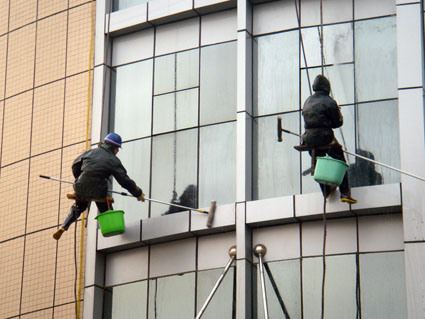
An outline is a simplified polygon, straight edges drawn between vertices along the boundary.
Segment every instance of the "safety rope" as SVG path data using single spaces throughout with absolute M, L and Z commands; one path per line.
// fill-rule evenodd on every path
M 322 257 L 323 273 L 322 278 L 321 299 L 321 319 L 324 319 L 325 305 L 325 292 L 326 272 L 326 246 L 327 232 L 326 211 L 326 204 L 327 200 L 324 194 L 323 213 L 323 244 Z
M 95 1 L 91 0 L 91 8 L 90 12 L 91 30 L 89 55 L 88 78 L 87 100 L 86 117 L 86 130 L 85 149 L 88 150 L 89 148 L 90 116 L 91 105 L 92 89 L 92 74 L 93 62 L 94 40 L 95 32 L 94 34 L 95 18 Z M 78 283 L 77 297 L 76 304 L 76 318 L 79 319 L 80 317 L 80 305 L 82 285 L 83 262 L 84 244 L 85 214 L 85 210 L 82 214 L 80 240 L 79 270 Z M 76 245 L 76 238 L 74 238 L 74 248 Z

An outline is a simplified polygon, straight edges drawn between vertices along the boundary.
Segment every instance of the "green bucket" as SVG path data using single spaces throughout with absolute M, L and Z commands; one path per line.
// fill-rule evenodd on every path
M 333 186 L 339 186 L 342 182 L 348 166 L 344 161 L 338 160 L 327 155 L 324 157 L 317 157 L 317 160 L 315 168 L 314 179 L 321 184 Z
M 121 210 L 109 210 L 96 216 L 95 218 L 98 222 L 103 236 L 106 237 L 112 236 L 124 233 L 125 229 L 124 216 L 123 217 L 124 212 Z

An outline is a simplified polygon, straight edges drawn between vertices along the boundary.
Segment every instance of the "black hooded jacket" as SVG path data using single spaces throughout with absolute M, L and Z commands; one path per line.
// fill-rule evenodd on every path
M 138 197 L 142 194 L 142 191 L 128 175 L 120 160 L 113 152 L 114 146 L 106 144 L 102 144 L 97 148 L 86 151 L 75 159 L 72 165 L 72 170 L 73 174 L 76 179 L 74 186 L 76 194 L 87 199 L 101 199 L 106 198 L 108 189 L 108 180 L 112 175 L 121 186 L 128 190 L 133 196 Z
M 343 122 L 343 118 L 339 108 L 335 100 L 329 96 L 330 90 L 330 83 L 327 78 L 322 75 L 318 75 L 315 79 L 313 85 L 314 94 L 309 97 L 304 104 L 302 112 L 306 130 L 302 137 L 302 142 L 307 145 L 314 146 L 326 145 L 334 139 L 333 129 L 342 126 Z

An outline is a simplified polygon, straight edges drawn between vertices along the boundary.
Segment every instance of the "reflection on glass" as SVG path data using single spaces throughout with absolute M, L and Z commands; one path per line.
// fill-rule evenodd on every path
M 358 146 L 363 152 L 368 152 L 372 153 L 376 161 L 381 162 L 394 167 L 400 167 L 399 131 L 398 126 L 398 100 L 392 100 L 372 103 L 359 104 L 357 118 Z M 372 170 L 381 175 L 385 184 L 400 182 L 400 173 L 394 171 L 377 165 L 376 168 L 372 166 Z M 369 169 L 365 172 L 370 172 Z
M 323 29 L 324 46 L 325 64 L 335 64 L 342 63 L 353 62 L 353 23 L 344 23 L 342 24 L 324 26 Z
M 151 138 L 145 138 L 147 139 L 138 140 L 122 144 L 122 149 L 117 155 L 126 169 L 128 174 L 144 192 L 147 196 L 149 193 L 150 151 Z M 139 220 L 148 217 L 148 205 L 142 205 L 133 198 L 119 195 L 114 195 L 114 206 L 125 212 L 124 216 L 126 223 Z M 114 179 L 113 186 L 113 190 L 120 192 L 129 192 L 125 189 L 123 189 Z
M 355 62 L 356 86 L 358 101 L 362 101 L 375 100 L 387 98 L 397 98 L 397 78 L 396 17 L 387 17 L 384 18 L 360 21 L 355 23 Z
M 112 290 L 112 310 L 110 318 L 107 313 L 105 317 L 113 319 L 136 319 L 146 318 L 147 298 L 147 281 L 143 281 L 139 282 L 108 288 Z
M 159 57 L 155 59 L 155 75 L 154 94 L 161 94 L 194 87 L 199 86 L 199 52 L 197 48 L 193 50 L 191 50 Z
M 277 143 L 276 128 L 277 116 L 265 117 L 254 119 L 253 166 L 253 172 L 254 176 L 253 183 L 253 199 L 262 199 L 283 196 L 287 195 L 298 194 L 300 190 L 300 158 L 299 152 L 293 149 L 293 145 L 299 145 L 299 138 L 295 136 L 283 133 L 284 143 Z M 300 114 L 297 112 L 282 115 L 282 125 L 284 129 L 298 133 L 299 129 Z
M 209 46 L 201 48 L 201 78 L 200 107 L 201 125 L 236 119 L 236 77 L 237 65 L 236 52 L 237 46 L 235 41 L 227 43 Z
M 325 311 L 324 318 L 329 319 L 356 318 L 357 307 L 356 304 L 356 264 L 354 255 L 342 255 L 338 256 L 326 257 L 325 305 Z M 323 273 L 323 268 L 322 257 L 318 258 L 303 258 L 302 274 L 303 276 L 303 308 L 304 318 L 313 318 L 320 317 L 322 296 L 321 292 Z M 376 318 L 372 316 L 368 318 Z
M 114 0 L 113 5 L 113 11 L 116 11 L 121 10 L 135 6 L 141 4 L 148 2 L 148 0 Z
M 202 314 L 202 319 L 232 318 L 233 307 L 233 300 L 235 292 L 234 281 L 234 267 L 231 267 L 227 273 L 203 315 Z M 200 311 L 212 289 L 223 271 L 223 269 L 217 269 L 215 270 L 201 271 L 198 273 L 197 290 L 197 314 Z
M 197 186 L 197 140 L 198 138 L 197 129 L 190 130 L 167 134 L 153 137 L 152 172 L 152 186 L 151 197 L 163 201 L 169 202 L 178 199 L 185 192 L 192 191 L 187 187 L 191 185 Z M 159 216 L 167 212 L 169 208 L 161 204 L 152 203 L 151 210 L 151 217 Z M 196 193 L 196 189 L 192 190 Z
M 298 31 L 290 31 L 277 34 L 257 37 L 254 47 L 254 115 L 262 115 L 299 109 L 299 35 Z
M 154 319 L 187 318 L 194 318 L 195 300 L 195 274 L 193 273 L 179 275 L 166 277 L 150 280 L 149 287 L 149 310 L 148 319 Z
M 119 133 L 124 140 L 134 139 L 150 135 L 151 129 L 152 84 L 152 59 L 120 67 L 114 69 L 115 87 L 111 89 L 115 92 L 115 98 L 113 102 L 114 106 L 114 131 Z
M 366 254 L 360 255 L 361 300 L 362 314 L 362 318 L 391 319 L 408 318 L 407 311 L 405 287 L 405 275 L 404 256 L 403 252 L 391 252 L 387 253 L 382 253 Z
M 153 119 L 154 117 L 153 130 L 154 134 L 197 126 L 198 120 L 198 89 L 191 89 L 182 91 L 165 94 L 154 97 L 154 110 Z
M 222 124 L 209 126 L 201 128 L 200 135 L 200 145 L 199 194 L 199 203 L 200 207 L 209 207 L 211 200 L 216 200 L 218 205 L 226 204 L 235 202 L 236 194 L 236 122 Z
M 300 260 L 287 260 L 289 261 L 269 262 L 268 264 L 274 280 L 276 284 L 283 302 L 291 319 L 301 318 L 301 298 L 300 275 Z M 265 269 L 266 288 L 269 316 L 271 318 L 285 318 L 284 313 L 280 305 L 276 294 L 273 288 L 268 274 Z M 264 313 L 262 301 L 261 282 L 259 275 L 259 271 L 257 269 L 257 307 L 258 319 L 264 318 Z

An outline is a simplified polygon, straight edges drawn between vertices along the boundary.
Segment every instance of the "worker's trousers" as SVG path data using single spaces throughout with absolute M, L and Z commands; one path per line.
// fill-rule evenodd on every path
M 90 200 L 85 200 L 77 199 L 71 209 L 68 215 L 65 219 L 61 226 L 62 227 L 66 230 L 70 227 L 72 223 L 74 223 L 87 208 L 91 202 Z M 110 209 L 111 210 L 113 209 L 111 204 L 109 204 L 109 207 L 107 202 L 100 202 L 96 201 L 97 208 L 98 208 L 100 213 L 102 213 Z
M 333 158 L 341 161 L 346 162 L 345 159 L 342 148 L 340 147 L 334 147 L 327 150 L 320 150 L 316 149 L 315 154 L 316 158 L 318 157 L 324 156 L 327 154 Z M 350 189 L 348 180 L 348 176 L 347 172 L 346 172 L 343 179 L 341 184 L 339 187 L 340 193 L 346 195 L 350 195 Z M 331 190 L 332 187 L 326 185 L 320 184 L 321 189 L 324 196 L 327 196 Z M 314 161 L 314 167 L 316 164 L 316 159 Z M 311 152 L 309 152 L 310 154 L 311 156 Z

